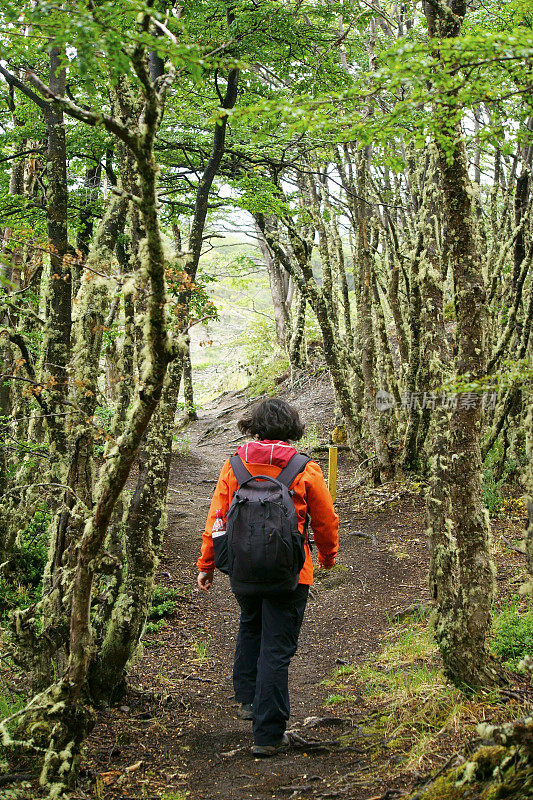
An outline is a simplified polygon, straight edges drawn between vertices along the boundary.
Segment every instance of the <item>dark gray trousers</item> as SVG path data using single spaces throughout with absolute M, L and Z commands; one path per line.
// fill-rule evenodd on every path
M 236 646 L 233 675 L 235 697 L 238 702 L 253 705 L 253 727 L 254 743 L 258 745 L 269 745 L 278 743 L 282 738 L 290 712 L 288 685 L 288 672 L 290 661 L 297 648 L 298 639 L 310 587 L 300 584 L 294 591 L 275 595 L 235 595 L 241 609 L 240 623 Z

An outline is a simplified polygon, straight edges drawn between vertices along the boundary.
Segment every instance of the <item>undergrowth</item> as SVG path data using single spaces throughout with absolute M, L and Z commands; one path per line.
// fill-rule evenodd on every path
M 26 701 L 22 693 L 18 692 L 13 681 L 14 671 L 9 659 L 3 658 L 0 664 L 0 720 L 5 720 L 25 707 Z M 0 774 L 9 770 L 8 764 L 6 760 L 12 754 L 5 748 L 0 739 Z M 4 797 L 3 796 L 0 789 L 0 797 Z M 12 726 L 8 725 L 8 729 Z
M 32 518 L 18 535 L 14 548 L 10 556 L 5 569 L 0 573 L 0 619 L 5 619 L 7 614 L 15 608 L 23 608 L 38 600 L 41 596 L 42 578 L 47 556 L 48 542 L 48 529 L 51 519 L 51 515 L 45 504 L 34 513 Z
M 493 621 L 492 633 L 490 645 L 493 652 L 506 666 L 512 669 L 517 669 L 521 660 L 526 656 L 533 656 L 533 610 L 522 611 L 514 604 L 505 608 L 495 615 Z
M 517 461 L 511 457 L 503 458 L 502 443 L 499 438 L 485 458 L 482 474 L 482 484 L 483 500 L 491 519 L 502 515 L 517 519 L 525 516 L 525 503 L 521 497 L 508 496 L 516 489 L 515 482 L 516 475 L 524 468 L 527 462 L 527 458 L 523 444 L 518 448 Z
M 156 585 L 154 589 L 151 608 L 145 629 L 145 633 L 156 633 L 166 624 L 166 620 L 174 614 L 178 605 L 178 601 L 184 597 L 184 590 L 181 588 L 171 588 L 160 585 Z
M 310 452 L 320 444 L 320 437 L 316 422 L 306 427 L 303 437 L 298 441 L 298 447 L 305 452 Z
M 323 684 L 327 692 L 324 704 L 342 714 L 352 707 L 363 716 L 365 733 L 378 749 L 388 778 L 407 772 L 431 770 L 445 762 L 458 746 L 473 735 L 477 724 L 488 721 L 496 723 L 509 718 L 509 707 L 503 705 L 496 695 L 468 698 L 446 680 L 442 671 L 437 647 L 434 640 L 430 621 L 410 618 L 409 622 L 392 628 L 389 640 L 372 659 L 359 664 L 346 664 L 337 668 Z M 511 629 L 504 626 L 505 633 L 499 632 L 495 640 L 503 653 L 503 642 L 510 646 Z
M 249 376 L 249 381 L 246 391 L 249 398 L 267 395 L 271 396 L 276 393 L 280 378 L 289 372 L 289 360 L 277 343 L 275 324 L 272 320 L 261 317 L 252 321 L 244 334 L 235 339 L 235 345 L 240 346 L 243 352 L 244 362 L 242 366 Z
M 283 376 L 287 375 L 289 370 L 289 362 L 288 358 L 280 353 L 274 353 L 267 356 L 255 365 L 251 378 L 246 391 L 249 398 L 257 397 L 265 395 L 272 396 L 278 392 L 279 383 Z

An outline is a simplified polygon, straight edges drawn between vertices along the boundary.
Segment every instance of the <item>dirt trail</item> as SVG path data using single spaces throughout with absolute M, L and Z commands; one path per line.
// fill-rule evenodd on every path
M 316 584 L 306 612 L 298 650 L 291 667 L 291 726 L 306 741 L 325 742 L 340 738 L 342 745 L 315 747 L 302 744 L 272 759 L 256 760 L 251 756 L 251 724 L 236 719 L 231 680 L 232 659 L 238 619 L 237 605 L 230 591 L 228 579 L 219 573 L 209 596 L 194 590 L 201 534 L 215 482 L 224 459 L 234 451 L 241 440 L 235 424 L 247 404 L 244 395 L 227 394 L 187 429 L 188 448 L 174 459 L 168 503 L 168 534 L 157 582 L 183 589 L 184 598 L 176 614 L 162 630 L 147 637 L 144 653 L 132 676 L 132 684 L 142 688 L 124 699 L 122 707 L 105 712 L 88 742 L 83 795 L 104 798 L 166 797 L 176 800 L 189 796 L 193 800 L 236 800 L 285 797 L 341 797 L 357 800 L 385 792 L 386 786 L 376 777 L 371 793 L 353 787 L 350 776 L 366 773 L 372 786 L 373 764 L 371 751 L 365 748 L 364 720 L 359 718 L 356 700 L 348 711 L 324 707 L 327 690 L 321 683 L 338 664 L 358 662 L 372 655 L 388 627 L 391 614 L 426 596 L 427 551 L 417 499 L 409 496 L 389 511 L 385 505 L 376 512 L 358 509 L 353 465 L 345 455 L 340 459 L 338 511 L 341 522 L 339 563 L 347 568 L 339 586 L 327 589 Z M 305 422 L 327 430 L 333 406 L 326 382 L 288 397 L 300 410 Z M 309 717 L 327 718 L 315 726 L 306 723 Z M 88 787 L 97 780 L 97 793 Z

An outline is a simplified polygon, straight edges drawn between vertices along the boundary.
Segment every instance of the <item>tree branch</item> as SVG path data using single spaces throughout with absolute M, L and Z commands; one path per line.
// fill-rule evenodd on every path
M 33 102 L 46 114 L 49 112 L 49 104 L 33 91 L 24 83 L 14 75 L 7 70 L 0 64 L 0 73 L 11 87 L 16 88 L 29 98 Z
M 62 110 L 70 116 L 84 123 L 94 127 L 102 125 L 110 132 L 114 134 L 126 144 L 130 147 L 133 152 L 137 154 L 139 147 L 139 137 L 126 126 L 117 119 L 102 112 L 98 113 L 84 109 L 66 98 L 57 95 L 32 72 L 29 72 L 28 78 L 47 100 L 55 102 Z M 46 101 L 41 101 L 48 111 L 49 105 Z

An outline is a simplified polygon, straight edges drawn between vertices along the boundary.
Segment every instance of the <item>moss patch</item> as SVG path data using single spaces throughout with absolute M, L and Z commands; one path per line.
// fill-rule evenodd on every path
M 533 766 L 524 762 L 515 751 L 501 746 L 487 746 L 479 749 L 466 764 L 451 769 L 422 791 L 415 792 L 407 800 L 505 800 L 524 800 L 533 794 Z

